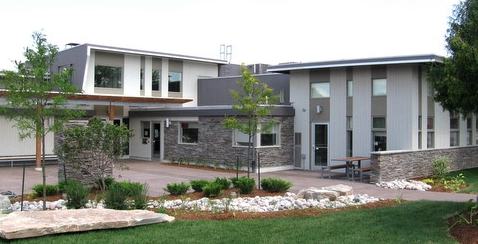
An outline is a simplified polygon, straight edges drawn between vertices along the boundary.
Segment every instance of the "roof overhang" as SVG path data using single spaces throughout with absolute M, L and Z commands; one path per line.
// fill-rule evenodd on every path
M 329 61 L 316 62 L 298 63 L 294 63 L 282 64 L 274 66 L 269 66 L 267 70 L 269 72 L 289 73 L 290 71 L 299 70 L 319 69 L 352 67 L 363 66 L 387 65 L 400 64 L 413 64 L 443 62 L 443 58 L 440 56 L 432 54 L 426 55 L 401 56 L 391 57 L 372 58 L 358 59 L 343 60 Z
M 173 98 L 151 97 L 122 96 L 116 95 L 100 95 L 78 94 L 66 96 L 70 104 L 100 105 L 108 105 L 129 106 L 152 107 L 167 104 L 181 104 L 193 101 L 193 99 L 183 98 Z M 6 91 L 0 91 L 0 101 L 5 101 Z M 57 95 L 56 93 L 50 93 L 50 96 L 53 97 Z

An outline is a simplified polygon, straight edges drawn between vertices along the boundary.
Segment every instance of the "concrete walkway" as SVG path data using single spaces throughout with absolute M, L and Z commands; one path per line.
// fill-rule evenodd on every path
M 293 187 L 289 190 L 297 194 L 299 190 L 311 187 L 321 187 L 339 184 L 343 184 L 351 186 L 356 194 L 367 194 L 373 197 L 391 199 L 417 200 L 452 201 L 464 202 L 470 199 L 477 200 L 477 194 L 442 193 L 438 192 L 388 189 L 377 187 L 373 184 L 342 179 L 343 174 L 333 176 L 332 179 L 320 179 L 320 172 L 313 171 L 293 170 L 284 171 L 261 173 L 260 179 L 272 177 L 277 177 L 293 183 Z M 165 194 L 164 189 L 168 183 L 188 182 L 193 179 L 201 179 L 212 180 L 216 177 L 223 177 L 230 178 L 235 176 L 235 173 L 218 172 L 198 169 L 184 168 L 154 162 L 134 160 L 119 160 L 115 165 L 114 176 L 117 181 L 126 181 L 147 183 L 149 187 L 148 195 L 153 196 L 160 196 Z M 23 167 L 16 166 L 14 167 L 0 167 L 0 192 L 11 191 L 20 196 L 22 189 Z M 42 173 L 35 171 L 33 166 L 27 166 L 25 169 L 25 181 L 24 192 L 29 193 L 34 185 L 42 183 Z M 46 165 L 47 184 L 57 184 L 58 180 L 58 166 L 54 165 Z M 257 183 L 259 175 L 250 173 L 250 176 L 255 178 Z M 122 164 L 128 167 L 128 170 L 119 170 Z M 248 175 L 242 174 L 238 176 Z

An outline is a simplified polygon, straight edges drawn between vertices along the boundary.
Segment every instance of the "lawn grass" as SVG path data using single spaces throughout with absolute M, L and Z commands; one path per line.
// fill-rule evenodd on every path
M 453 238 L 448 235 L 446 218 L 463 210 L 466 203 L 452 202 L 424 201 L 411 201 L 388 207 L 364 210 L 354 210 L 334 213 L 317 216 L 284 218 L 214 221 L 210 220 L 194 221 L 177 221 L 166 224 L 159 224 L 113 230 L 105 230 L 71 234 L 66 234 L 21 240 L 10 241 L 0 240 L 0 243 L 83 243 L 87 244 L 114 243 L 199 243 L 203 244 L 214 243 L 257 243 L 266 244 L 299 243 L 303 244 L 314 243 L 351 243 L 355 244 L 366 243 L 404 243 L 408 244 L 417 243 L 456 243 Z

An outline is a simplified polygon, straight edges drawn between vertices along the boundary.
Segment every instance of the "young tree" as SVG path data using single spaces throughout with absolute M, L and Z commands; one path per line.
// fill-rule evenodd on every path
M 453 17 L 450 18 L 446 39 L 447 44 L 446 47 L 451 56 L 443 58 L 443 64 L 438 64 L 431 66 L 428 72 L 428 79 L 432 84 L 435 91 L 435 100 L 440 103 L 442 107 L 452 112 L 465 115 L 478 112 L 478 33 L 478 0 L 466 0 L 455 6 L 453 13 Z
M 133 132 L 125 126 L 119 126 L 105 122 L 96 117 L 90 118 L 87 125 L 77 125 L 63 130 L 63 141 L 56 150 L 59 157 L 64 160 L 64 163 L 70 165 L 75 169 L 88 174 L 95 180 L 92 184 L 100 183 L 98 185 L 101 190 L 105 191 L 105 178 L 109 176 L 107 171 L 112 170 L 115 159 L 123 154 L 129 143 L 129 138 L 133 136 Z
M 70 78 L 72 74 L 73 70 L 68 68 L 57 74 L 52 72 L 51 69 L 57 57 L 58 51 L 58 47 L 48 43 L 44 34 L 35 31 L 32 36 L 34 41 L 34 46 L 31 48 L 26 48 L 24 54 L 25 62 L 15 61 L 17 71 L 4 71 L 5 77 L 4 82 L 4 86 L 6 90 L 6 100 L 10 106 L 2 109 L 8 119 L 14 120 L 19 131 L 19 135 L 20 139 L 35 137 L 37 141 L 37 160 L 42 155 L 40 165 L 36 165 L 41 167 L 44 188 L 43 196 L 45 197 L 46 174 L 45 173 L 45 138 L 48 133 L 57 131 L 65 121 L 84 115 L 84 111 L 71 109 L 67 109 L 67 96 L 82 92 L 77 87 L 70 83 Z M 43 209 L 47 208 L 44 200 Z
M 236 130 L 245 134 L 248 136 L 247 162 L 248 170 L 248 177 L 250 172 L 251 161 L 254 157 L 254 139 L 256 134 L 262 132 L 267 132 L 275 122 L 271 120 L 265 123 L 263 118 L 268 116 L 271 114 L 271 110 L 275 107 L 275 103 L 279 100 L 279 96 L 274 94 L 273 88 L 269 88 L 267 84 L 263 83 L 257 78 L 252 76 L 251 73 L 244 64 L 241 66 L 242 78 L 243 79 L 236 81 L 240 88 L 240 90 L 231 90 L 230 92 L 234 101 L 237 103 L 231 106 L 238 114 L 238 116 L 228 116 L 224 119 L 223 124 L 226 128 Z

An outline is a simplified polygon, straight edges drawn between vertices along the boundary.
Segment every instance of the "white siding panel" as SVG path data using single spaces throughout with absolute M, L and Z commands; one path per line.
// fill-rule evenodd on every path
M 353 70 L 354 75 L 353 79 L 354 83 L 353 88 L 353 151 L 354 156 L 367 156 L 370 154 L 372 145 L 371 138 L 372 140 L 371 129 L 371 86 L 372 88 L 371 79 L 371 72 L 370 67 L 358 67 Z
M 302 154 L 306 155 L 302 169 L 310 169 L 311 165 L 310 161 L 311 159 L 311 150 L 312 145 L 310 133 L 310 120 L 308 108 L 309 108 L 310 81 L 310 76 L 308 71 L 293 71 L 290 75 L 290 100 L 292 103 L 295 110 L 294 128 L 296 133 L 302 133 L 302 139 L 301 143 L 302 147 Z
M 435 116 L 435 148 L 446 148 L 450 147 L 450 121 L 449 112 L 444 110 L 443 109 L 438 103 L 435 103 L 435 112 L 434 110 Z
M 124 83 L 123 87 L 124 95 L 131 96 L 140 96 L 140 76 L 141 64 L 141 60 L 140 56 L 129 55 L 125 55 L 124 60 L 124 68 L 123 73 L 124 71 L 123 83 Z
M 329 148 L 329 160 L 332 158 L 340 158 L 346 156 L 346 69 L 332 69 L 330 73 L 330 118 L 329 139 L 330 143 Z
M 0 116 L 0 128 L 2 128 L 0 135 L 2 139 L 0 142 L 0 156 L 14 156 L 31 155 L 35 155 L 36 151 L 36 142 L 35 138 L 26 138 L 23 140 L 19 140 L 18 130 L 14 127 L 15 122 L 7 120 L 4 116 Z M 46 147 L 45 145 L 46 154 L 53 154 L 53 133 L 48 133 L 46 139 Z
M 218 76 L 217 65 L 213 64 L 196 62 L 190 62 L 184 61 L 183 74 L 183 79 L 182 90 L 183 98 L 192 98 L 194 101 L 184 104 L 185 107 L 197 106 L 197 81 L 198 77 L 209 77 L 213 78 Z
M 387 150 L 409 150 L 418 149 L 418 113 L 419 109 L 417 105 L 418 103 L 418 72 L 416 67 L 400 65 L 402 66 L 388 66 L 387 71 Z
M 152 95 L 152 58 L 151 56 L 147 56 L 146 58 L 145 56 L 144 69 L 144 95 L 147 97 L 151 97 Z

